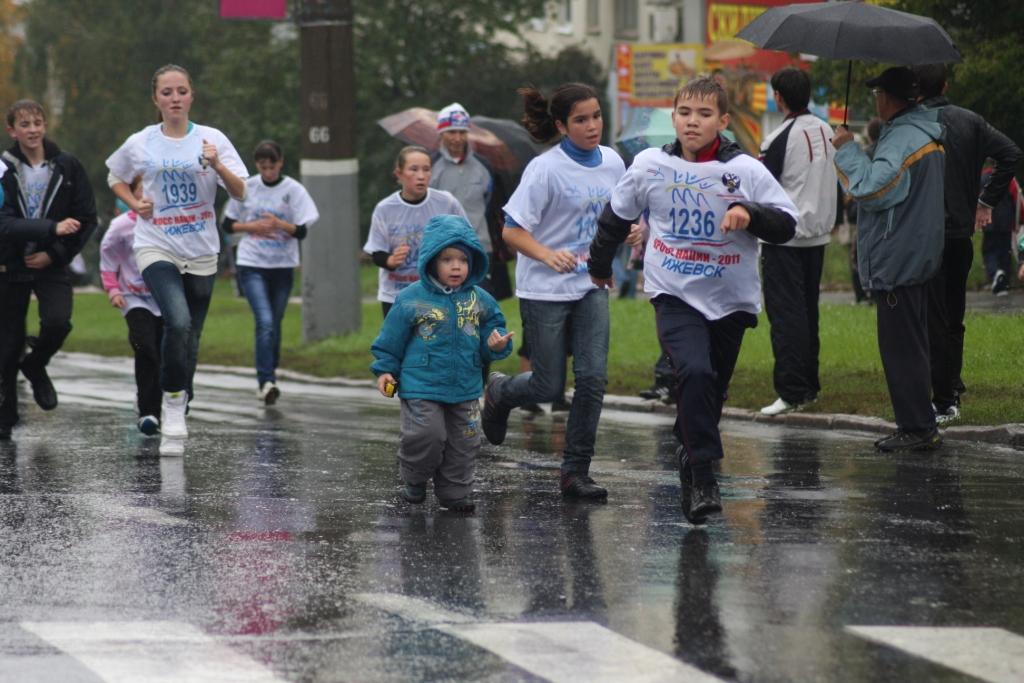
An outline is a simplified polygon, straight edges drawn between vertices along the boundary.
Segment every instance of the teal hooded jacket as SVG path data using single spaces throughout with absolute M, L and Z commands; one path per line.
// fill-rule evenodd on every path
M 469 223 L 463 218 L 452 215 L 440 215 L 431 219 L 425 227 L 417 264 L 420 280 L 400 292 L 371 348 L 375 360 L 370 367 L 376 376 L 389 372 L 398 379 L 398 393 L 404 399 L 422 399 L 451 404 L 477 399 L 483 392 L 482 364 L 507 357 L 512 351 L 511 340 L 501 352 L 491 352 L 486 341 L 494 329 L 505 335 L 505 320 L 495 299 L 478 285 L 488 273 L 488 258 Z M 442 285 L 432 273 L 431 263 L 446 247 L 457 246 L 470 253 L 469 274 L 461 286 L 453 290 Z

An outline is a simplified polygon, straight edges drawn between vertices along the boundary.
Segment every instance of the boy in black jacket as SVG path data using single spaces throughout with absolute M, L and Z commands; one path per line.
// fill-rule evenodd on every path
M 97 225 L 94 195 L 85 170 L 79 161 L 46 138 L 46 121 L 44 109 L 33 100 L 18 100 L 7 113 L 7 130 L 16 143 L 2 155 L 7 170 L 1 180 L 4 196 L 0 217 L 2 244 L 0 248 L 0 279 L 3 303 L 0 313 L 0 357 L 3 399 L 0 405 L 0 426 L 9 428 L 18 421 L 16 393 L 13 389 L 25 338 L 25 317 L 32 292 L 39 302 L 40 328 L 38 339 L 31 352 L 22 359 L 19 367 L 31 383 L 35 400 L 46 411 L 57 406 L 57 396 L 45 368 L 71 330 L 72 290 L 68 265 L 92 234 Z

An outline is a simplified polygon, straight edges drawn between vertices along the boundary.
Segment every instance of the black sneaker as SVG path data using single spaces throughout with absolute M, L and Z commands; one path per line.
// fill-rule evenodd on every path
M 543 408 L 537 403 L 527 403 L 518 407 L 524 411 L 531 414 L 536 415 L 540 414 L 544 412 Z
M 716 481 L 712 480 L 707 482 L 693 484 L 691 488 L 691 501 L 689 511 L 689 518 L 704 520 L 709 514 L 720 513 L 722 509 L 719 487 Z
M 992 293 L 996 296 L 1004 296 L 1008 295 L 1009 283 L 1006 273 L 1002 270 L 998 270 L 994 276 L 991 288 Z
M 420 504 L 424 502 L 426 495 L 426 483 L 416 484 L 406 483 L 400 493 L 401 497 L 407 502 L 413 504 Z
M 48 411 L 56 408 L 58 404 L 58 400 L 56 391 L 46 371 L 45 367 L 37 367 L 30 363 L 21 363 L 21 371 L 29 381 L 32 387 L 34 399 L 41 409 Z
M 492 445 L 500 445 L 505 440 L 510 409 L 499 406 L 493 397 L 493 390 L 496 384 L 507 381 L 507 375 L 499 372 L 491 372 L 484 394 L 484 406 L 481 417 L 482 427 L 486 438 Z
M 885 452 L 916 451 L 928 451 L 937 449 L 942 443 L 942 438 L 937 429 L 926 432 L 910 432 L 899 429 L 889 436 L 878 440 L 874 443 L 876 449 Z
M 551 402 L 551 409 L 552 413 L 561 412 L 569 412 L 571 407 L 571 403 L 567 401 L 564 395 Z
M 656 385 L 655 385 L 650 388 L 639 392 L 638 396 L 643 399 L 648 400 L 658 400 L 667 403 L 673 402 L 670 389 L 666 386 Z
M 475 504 L 470 497 L 453 500 L 438 499 L 440 507 L 453 512 L 466 513 L 473 513 L 475 510 Z
M 560 487 L 563 497 L 587 500 L 605 500 L 608 494 L 607 490 L 599 485 L 587 474 L 571 472 L 561 474 Z

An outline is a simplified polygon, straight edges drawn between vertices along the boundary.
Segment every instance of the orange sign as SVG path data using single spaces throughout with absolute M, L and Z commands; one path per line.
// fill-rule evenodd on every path
M 703 46 L 698 44 L 649 44 L 621 43 L 616 46 L 616 69 L 619 99 L 628 102 L 631 106 L 646 107 L 671 107 L 677 89 L 703 69 Z

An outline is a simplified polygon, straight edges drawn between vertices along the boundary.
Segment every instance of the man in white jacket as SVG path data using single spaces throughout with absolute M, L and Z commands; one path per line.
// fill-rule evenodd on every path
M 837 210 L 837 176 L 829 126 L 807 110 L 811 87 L 807 73 L 795 68 L 785 68 L 775 73 L 771 80 L 776 104 L 786 117 L 784 123 L 766 137 L 761 147 L 761 160 L 782 186 L 799 211 L 795 238 L 781 245 L 761 243 L 761 259 L 764 302 L 771 329 L 771 341 L 775 361 L 773 380 L 778 399 L 760 410 L 762 414 L 771 416 L 793 411 L 816 399 L 820 391 L 819 374 L 819 290 L 825 247 L 829 241 Z

